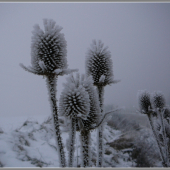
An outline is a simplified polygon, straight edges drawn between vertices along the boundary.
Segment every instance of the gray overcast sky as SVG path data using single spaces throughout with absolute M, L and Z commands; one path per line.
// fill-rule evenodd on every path
M 48 97 L 45 79 L 24 71 L 19 65 L 20 62 L 27 66 L 31 65 L 31 37 L 34 24 L 39 24 L 43 30 L 43 18 L 47 18 L 55 20 L 57 24 L 63 27 L 62 33 L 64 33 L 68 45 L 67 48 L 68 52 L 67 56 L 69 67 L 73 69 L 78 68 L 81 74 L 85 72 L 85 54 L 93 39 L 101 39 L 104 44 L 108 46 L 112 54 L 114 77 L 121 80 L 118 84 L 114 84 L 105 88 L 105 104 L 112 104 L 129 107 L 133 106 L 138 107 L 137 98 L 137 90 L 146 89 L 151 92 L 159 90 L 163 92 L 168 102 L 170 101 L 170 3 L 0 3 L 0 85 L 0 115 L 22 115 L 45 114 L 50 115 L 50 106 L 48 101 Z M 57 96 L 58 100 L 63 88 L 62 84 L 65 80 L 66 76 L 58 78 Z

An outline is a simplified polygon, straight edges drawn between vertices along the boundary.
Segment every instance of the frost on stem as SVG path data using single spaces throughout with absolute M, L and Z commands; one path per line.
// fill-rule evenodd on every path
M 97 144 L 98 148 L 97 161 L 97 167 L 102 167 L 103 165 L 103 156 L 104 152 L 103 137 L 103 128 L 104 128 L 102 124 L 101 127 L 100 125 L 98 129 Z M 97 88 L 99 96 L 100 107 L 101 111 L 101 115 L 103 114 L 103 110 L 104 94 L 104 87 L 102 86 L 98 86 Z
M 91 162 L 91 158 L 90 149 L 91 147 L 90 146 L 91 142 L 90 144 L 91 140 L 90 141 L 91 136 L 90 131 L 84 130 L 83 130 L 79 133 L 81 133 L 80 137 L 81 145 L 81 157 L 82 163 L 81 161 L 82 167 L 90 167 Z
M 55 78 L 55 75 L 51 75 L 46 77 L 47 87 L 49 95 L 49 99 L 51 107 L 51 111 L 53 116 L 54 130 L 54 131 L 56 135 L 56 140 L 58 151 L 58 155 L 61 162 L 60 163 L 62 167 L 65 167 L 66 165 L 65 155 L 64 150 L 64 146 L 63 146 L 61 134 L 59 126 L 58 113 L 57 107 L 56 94 L 56 84 L 57 78 Z
M 70 142 L 69 149 L 69 161 L 68 166 L 71 167 L 73 166 L 74 156 L 75 147 L 74 146 L 75 142 L 76 128 L 76 120 L 77 119 L 73 118 L 71 120 L 71 125 L 69 133 L 69 137 L 70 141 L 68 142 Z
M 100 109 L 102 115 L 103 113 L 103 104 L 104 86 L 119 82 L 117 79 L 115 82 L 113 74 L 113 64 L 111 58 L 111 53 L 108 49 L 108 47 L 104 47 L 104 44 L 99 40 L 100 41 L 93 40 L 93 41 L 90 48 L 88 50 L 86 54 L 86 64 L 85 68 L 86 72 L 86 75 L 91 75 L 93 79 L 95 87 L 96 85 L 97 87 L 100 103 Z M 102 167 L 103 165 L 103 141 L 103 126 L 101 125 L 98 129 L 98 161 L 97 163 L 99 167 Z
M 170 108 L 167 106 L 164 111 L 164 115 L 163 116 L 165 120 L 164 122 L 165 124 L 165 131 L 167 139 L 168 151 L 169 162 L 170 160 Z

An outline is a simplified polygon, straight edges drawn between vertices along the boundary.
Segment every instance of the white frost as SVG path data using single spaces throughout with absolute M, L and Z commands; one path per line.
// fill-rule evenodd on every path
M 102 75 L 99 80 L 99 83 L 103 83 L 105 79 L 105 77 L 106 76 Z
M 55 68 L 54 73 L 58 74 L 62 72 L 62 70 L 60 69 L 56 69 Z
M 44 63 L 44 61 L 39 60 L 38 65 L 39 63 L 40 68 L 44 71 L 47 69 Z

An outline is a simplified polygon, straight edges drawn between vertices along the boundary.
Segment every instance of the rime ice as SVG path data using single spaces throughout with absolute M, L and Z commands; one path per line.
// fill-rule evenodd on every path
M 67 44 L 63 34 L 59 32 L 62 30 L 62 27 L 56 25 L 54 21 L 52 20 L 44 19 L 44 25 L 45 31 L 41 30 L 38 24 L 37 26 L 37 23 L 34 27 L 32 39 L 31 50 L 31 62 L 34 69 L 40 72 L 52 72 L 56 69 L 66 69 L 67 67 L 67 58 L 66 60 L 67 50 L 66 51 Z
M 86 57 L 86 74 L 88 75 L 92 75 L 94 82 L 95 85 L 97 85 L 100 81 L 104 84 L 102 85 L 107 85 L 113 83 L 113 64 L 111 58 L 111 54 L 109 50 L 108 51 L 108 47 L 104 47 L 104 45 L 100 40 L 98 41 L 94 40 L 87 52 Z

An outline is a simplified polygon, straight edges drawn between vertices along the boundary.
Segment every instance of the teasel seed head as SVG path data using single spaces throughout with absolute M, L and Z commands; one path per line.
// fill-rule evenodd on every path
M 53 20 L 49 19 L 43 19 L 44 23 L 45 31 L 41 30 L 38 24 L 34 25 L 34 30 L 31 32 L 33 33 L 31 47 L 31 62 L 32 66 L 27 67 L 20 63 L 20 66 L 26 71 L 30 72 L 34 74 L 45 76 L 52 75 L 52 74 L 58 76 L 67 75 L 73 72 L 77 72 L 79 70 L 77 69 L 68 69 L 67 60 L 66 55 L 67 57 L 67 43 L 63 34 L 59 32 L 62 30 L 62 27 L 58 26 Z
M 166 119 L 170 120 L 170 107 L 168 106 L 166 106 L 164 113 L 164 115 L 163 115 L 165 119 Z
M 89 99 L 89 95 L 88 93 L 82 85 L 78 86 L 75 86 L 77 85 L 71 82 L 67 82 L 69 83 L 64 85 L 65 86 L 64 90 L 61 94 L 60 99 L 59 110 L 60 114 L 65 116 L 68 117 L 73 118 L 77 118 L 81 117 L 81 119 L 86 119 L 90 109 Z
M 113 76 L 113 64 L 111 58 L 111 53 L 108 49 L 108 47 L 104 47 L 104 45 L 101 40 L 98 41 L 94 40 L 93 41 L 90 48 L 88 50 L 86 56 L 86 75 L 88 76 L 92 75 L 94 81 L 94 85 L 100 85 L 104 86 L 108 85 L 112 83 L 114 83 Z
M 67 82 L 64 85 L 64 89 L 62 93 L 61 92 L 59 108 L 60 115 L 64 115 L 67 117 L 73 118 L 77 118 L 77 130 L 81 130 L 80 126 L 86 130 L 90 129 L 95 124 L 98 122 L 98 115 L 100 112 L 98 96 L 96 91 L 93 85 L 93 81 L 91 76 L 89 77 L 85 77 L 85 75 L 80 76 L 77 72 L 76 77 L 76 79 L 72 74 L 67 78 Z
M 153 93 L 152 96 L 152 100 L 153 106 L 156 110 L 158 107 L 159 109 L 163 109 L 165 106 L 165 99 L 163 94 L 161 93 L 163 92 L 157 91 Z
M 45 72 L 50 73 L 57 69 L 66 69 L 67 67 L 67 58 L 66 60 L 67 50 L 66 51 L 67 44 L 63 34 L 59 32 L 62 30 L 62 27 L 58 26 L 53 20 L 49 19 L 44 19 L 43 22 L 45 30 L 40 29 L 39 25 L 36 24 L 34 27 L 32 39 L 31 50 L 31 59 L 32 67 L 39 72 Z
M 138 97 L 140 110 L 142 113 L 147 114 L 149 110 L 150 107 L 151 109 L 150 95 L 150 93 L 149 92 L 145 90 L 142 90 L 138 92 Z
M 100 108 L 99 97 L 96 89 L 93 85 L 93 81 L 92 76 L 89 76 L 85 78 L 85 76 L 83 76 L 82 83 L 83 81 L 83 86 L 84 86 L 89 95 L 90 103 L 90 110 L 86 120 L 82 120 L 83 126 L 84 124 L 84 129 L 87 130 L 88 130 L 95 126 L 99 123 L 100 119 Z M 79 130 L 78 126 L 77 125 L 77 130 Z

